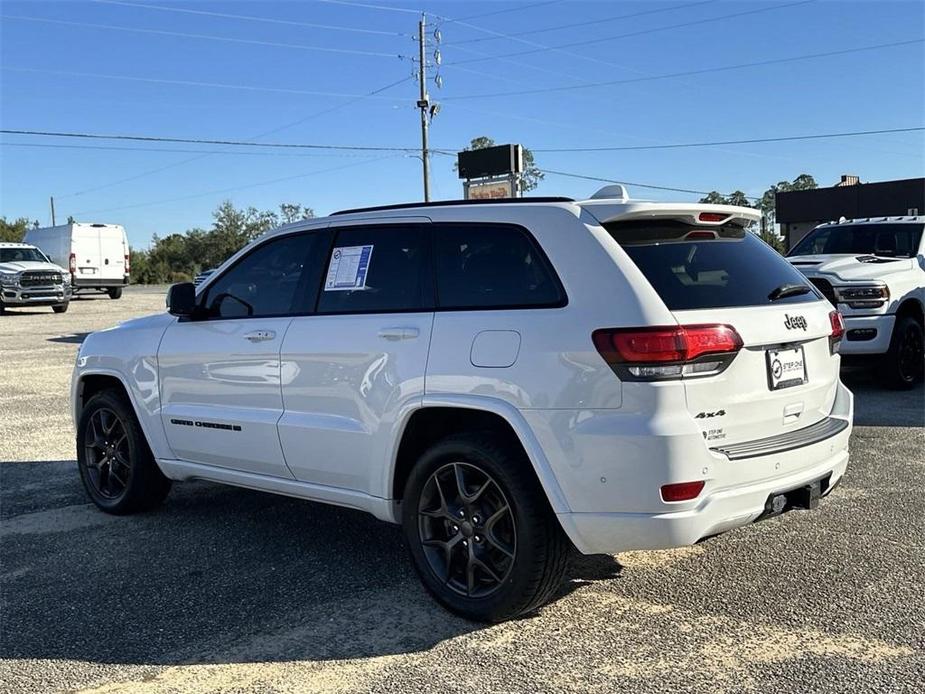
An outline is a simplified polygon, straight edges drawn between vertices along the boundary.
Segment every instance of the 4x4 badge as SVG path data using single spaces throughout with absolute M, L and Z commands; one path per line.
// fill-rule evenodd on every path
M 784 324 L 787 329 L 801 329 L 805 331 L 807 328 L 807 323 L 805 317 L 801 316 L 790 316 L 785 313 L 785 320 Z

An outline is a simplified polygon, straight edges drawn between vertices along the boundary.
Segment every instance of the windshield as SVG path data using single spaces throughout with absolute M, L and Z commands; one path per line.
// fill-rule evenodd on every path
M 788 254 L 788 256 L 826 254 L 876 255 L 890 257 L 911 257 L 917 254 L 924 226 L 920 224 L 898 223 L 894 224 L 882 223 L 871 223 L 821 227 L 816 229 L 799 242 Z
M 36 248 L 30 248 L 0 248 L 0 263 L 21 262 L 26 261 L 49 262 L 47 258 Z

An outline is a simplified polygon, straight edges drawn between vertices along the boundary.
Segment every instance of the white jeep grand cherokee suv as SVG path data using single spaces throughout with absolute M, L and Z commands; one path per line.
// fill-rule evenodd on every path
M 80 477 L 93 501 L 104 511 L 120 514 L 151 508 L 163 500 L 173 480 L 208 480 L 359 509 L 402 526 L 413 562 L 427 588 L 448 608 L 476 620 L 502 620 L 534 609 L 554 595 L 573 547 L 585 554 L 684 546 L 792 508 L 812 508 L 838 483 L 846 469 L 854 400 L 839 379 L 840 315 L 788 262 L 744 228 L 757 212 L 729 206 L 635 202 L 604 191 L 587 201 L 554 198 L 422 204 L 354 210 L 286 226 L 265 235 L 232 257 L 196 290 L 188 283 L 170 288 L 167 314 L 139 318 L 87 337 L 79 352 L 72 389 Z
M 840 352 L 849 357 L 878 357 L 880 374 L 886 383 L 897 388 L 911 388 L 922 379 L 925 366 L 923 331 L 925 327 L 925 216 L 907 216 L 834 222 L 817 226 L 789 252 L 788 258 L 843 314 L 846 325 L 845 341 Z

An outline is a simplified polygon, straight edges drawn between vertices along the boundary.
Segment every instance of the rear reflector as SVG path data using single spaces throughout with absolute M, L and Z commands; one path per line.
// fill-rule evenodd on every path
M 701 493 L 706 483 L 703 480 L 663 485 L 661 488 L 661 494 L 663 501 L 668 502 L 688 501 L 697 497 Z
M 730 215 L 725 213 L 701 212 L 698 217 L 698 220 L 702 222 L 721 222 L 729 218 Z

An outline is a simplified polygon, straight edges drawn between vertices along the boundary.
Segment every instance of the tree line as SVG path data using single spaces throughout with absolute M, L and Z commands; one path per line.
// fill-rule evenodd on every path
M 769 187 L 754 204 L 742 191 L 738 190 L 728 195 L 724 195 L 716 191 L 711 192 L 698 202 L 704 203 L 725 204 L 738 206 L 753 207 L 761 211 L 766 221 L 759 229 L 755 230 L 759 237 L 780 253 L 784 253 L 786 249 L 783 239 L 775 232 L 776 216 L 776 193 L 819 188 L 813 176 L 808 174 L 801 174 L 792 181 L 781 181 Z
M 238 209 L 228 200 L 219 205 L 213 213 L 213 223 L 210 229 L 196 228 L 162 237 L 154 234 L 149 250 L 131 250 L 131 274 L 133 283 L 154 284 L 188 281 L 204 270 L 217 267 L 248 243 L 267 231 L 283 224 L 315 217 L 312 208 L 293 203 L 282 203 L 278 211 L 257 209 L 253 207 Z
M 209 229 L 197 228 L 164 236 L 154 235 L 148 249 L 130 249 L 131 278 L 133 283 L 148 284 L 170 283 L 190 280 L 203 270 L 217 267 L 246 244 L 271 229 L 283 224 L 314 217 L 313 208 L 294 203 L 282 203 L 278 211 L 257 209 L 253 207 L 238 209 L 228 200 L 219 205 L 213 213 L 213 223 Z M 0 241 L 21 242 L 28 229 L 39 224 L 25 217 L 12 220 L 0 216 Z

